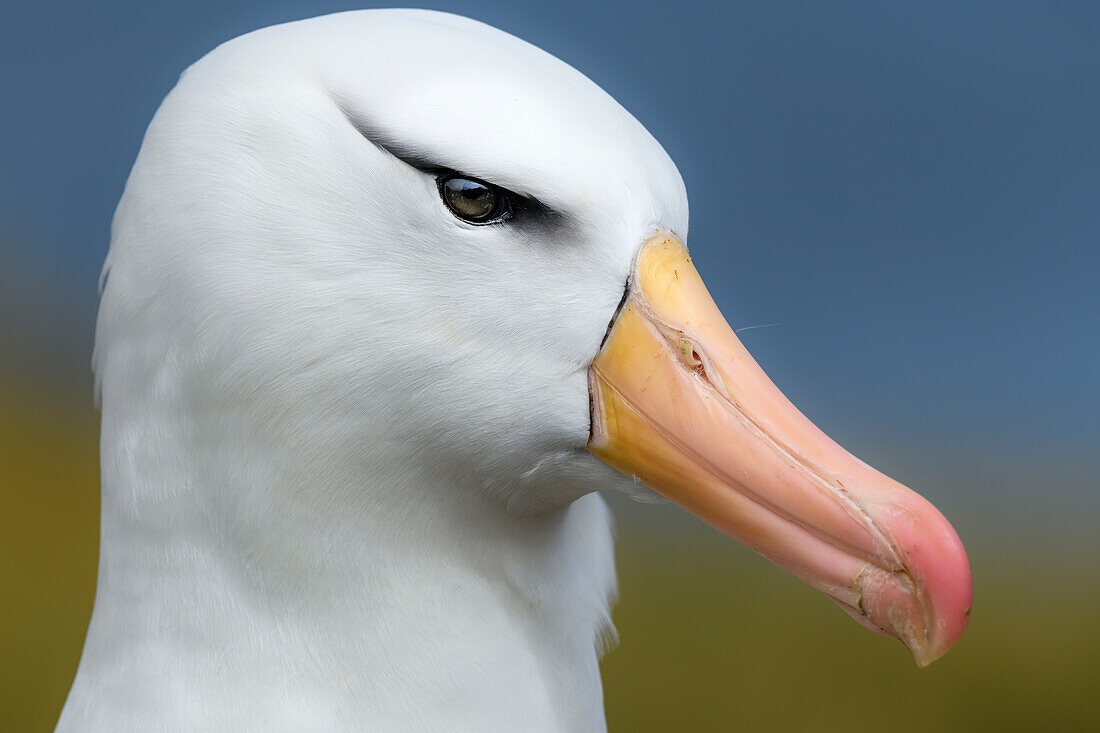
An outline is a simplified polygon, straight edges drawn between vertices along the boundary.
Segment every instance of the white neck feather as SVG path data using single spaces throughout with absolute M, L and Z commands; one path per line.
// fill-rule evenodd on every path
M 163 394 L 130 406 L 104 398 L 102 543 L 96 604 L 80 668 L 57 730 L 592 730 L 604 727 L 598 660 L 600 637 L 611 632 L 608 611 L 614 576 L 609 515 L 601 498 L 591 494 L 562 509 L 528 517 L 514 517 L 486 495 L 412 469 L 397 448 L 376 443 L 342 461 L 320 460 L 308 445 L 272 445 L 255 415 L 244 423 L 224 411 L 202 421 Z

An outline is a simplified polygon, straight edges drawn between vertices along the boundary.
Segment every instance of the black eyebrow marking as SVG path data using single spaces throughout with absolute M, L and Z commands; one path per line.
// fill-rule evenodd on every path
M 420 152 L 397 140 L 372 124 L 360 115 L 355 113 L 349 104 L 334 94 L 332 100 L 348 122 L 362 137 L 375 146 L 415 169 L 436 177 L 437 181 L 446 176 L 461 176 L 487 183 L 503 191 L 511 200 L 514 216 L 509 219 L 515 225 L 560 226 L 567 218 L 562 213 L 551 208 L 533 196 L 520 194 L 476 175 L 470 174 L 428 158 Z
M 341 99 L 333 97 L 335 104 L 353 128 L 370 143 L 410 166 L 416 169 L 427 173 L 438 174 L 455 171 L 454 169 L 429 159 L 418 152 L 387 135 L 381 130 L 371 125 L 369 121 L 356 114 Z

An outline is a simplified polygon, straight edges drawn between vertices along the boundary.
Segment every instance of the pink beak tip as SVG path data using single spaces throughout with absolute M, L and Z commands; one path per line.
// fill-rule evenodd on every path
M 945 654 L 959 639 L 967 627 L 972 604 L 972 580 L 970 566 L 965 549 L 955 530 L 939 511 L 922 498 L 916 497 L 914 511 L 895 515 L 898 520 L 907 515 L 908 520 L 888 522 L 886 528 L 903 553 L 906 568 L 915 585 L 916 604 L 910 601 L 905 613 L 899 613 L 901 606 L 892 602 L 882 615 L 890 619 L 893 632 L 910 649 L 918 666 L 924 668 Z

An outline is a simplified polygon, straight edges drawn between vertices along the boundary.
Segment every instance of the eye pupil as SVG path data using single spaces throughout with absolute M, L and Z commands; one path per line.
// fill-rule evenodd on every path
M 440 181 L 440 190 L 445 203 L 452 212 L 459 218 L 472 223 L 483 223 L 499 218 L 503 212 L 503 197 L 500 190 L 488 184 L 458 176 L 452 176 Z

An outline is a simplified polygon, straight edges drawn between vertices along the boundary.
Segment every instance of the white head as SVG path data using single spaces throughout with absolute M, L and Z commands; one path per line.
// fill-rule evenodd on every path
M 584 450 L 590 435 L 587 372 L 620 301 L 637 249 L 657 228 L 687 236 L 687 204 L 683 181 L 663 149 L 633 117 L 588 79 L 551 55 L 469 18 L 417 11 L 373 11 L 341 14 L 259 31 L 221 46 L 187 71 L 152 123 L 116 217 L 97 339 L 97 367 L 106 401 L 134 393 L 135 357 L 157 372 L 167 363 L 191 413 L 222 420 L 233 433 L 317 463 L 310 470 L 356 467 L 373 472 L 371 452 L 402 455 L 405 470 L 446 470 L 456 488 L 485 490 L 521 509 L 563 504 L 610 481 L 632 487 Z M 508 190 L 516 205 L 512 217 L 483 226 L 464 222 L 443 203 L 437 181 L 446 169 Z M 129 352 L 119 345 L 134 339 L 159 345 L 157 351 Z

